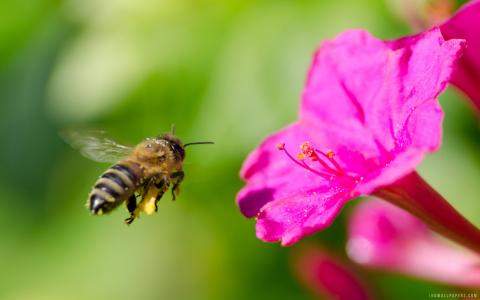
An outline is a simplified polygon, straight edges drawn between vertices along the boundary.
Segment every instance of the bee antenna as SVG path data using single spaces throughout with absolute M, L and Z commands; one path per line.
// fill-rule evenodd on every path
M 193 142 L 184 144 L 183 147 L 186 147 L 190 145 L 208 144 L 214 144 L 214 142 L 208 141 L 205 141 L 201 142 Z
M 174 136 L 175 134 L 175 125 L 173 122 L 171 125 L 171 132 Z

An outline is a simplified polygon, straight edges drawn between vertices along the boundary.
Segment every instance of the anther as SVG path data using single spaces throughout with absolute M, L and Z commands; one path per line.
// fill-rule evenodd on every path
M 300 151 L 295 157 L 290 154 L 287 150 L 284 143 L 280 143 L 276 145 L 277 149 L 285 152 L 285 153 L 293 162 L 309 171 L 310 171 L 327 179 L 332 179 L 336 176 L 346 176 L 350 177 L 335 159 L 335 152 L 331 150 L 324 152 L 320 150 L 313 147 L 310 142 L 306 141 L 299 145 Z M 319 163 L 322 169 L 318 170 L 313 168 L 307 164 L 307 158 L 315 162 Z
M 314 149 L 308 141 L 306 141 L 300 145 L 300 149 L 302 154 L 307 157 L 314 161 L 318 159 L 317 154 L 316 154 Z
M 331 159 L 332 158 L 336 155 L 335 154 L 332 150 L 330 150 L 326 152 L 326 156 Z
M 305 156 L 303 153 L 299 153 L 296 158 L 291 155 L 287 150 L 285 147 L 285 143 L 280 143 L 276 145 L 277 149 L 284 152 L 286 154 L 288 158 L 301 167 L 306 169 L 311 172 L 325 178 L 329 178 L 330 175 L 316 170 L 312 168 L 308 165 L 305 162 Z

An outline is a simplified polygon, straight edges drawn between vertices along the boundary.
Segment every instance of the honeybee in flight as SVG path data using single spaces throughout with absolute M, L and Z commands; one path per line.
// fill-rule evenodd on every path
M 134 147 L 123 145 L 110 138 L 102 131 L 66 131 L 61 134 L 72 147 L 77 149 L 86 157 L 98 162 L 116 163 L 102 174 L 96 182 L 88 197 L 87 206 L 92 214 L 97 215 L 108 213 L 124 202 L 130 215 L 124 222 L 129 225 L 143 212 L 149 215 L 157 211 L 157 204 L 167 190 L 171 187 L 172 198 L 175 199 L 179 192 L 180 185 L 185 176 L 182 168 L 185 157 L 185 148 L 190 145 L 201 144 L 213 144 L 213 142 L 196 142 L 184 144 L 176 137 L 172 127 L 172 133 L 163 134 L 157 137 L 146 139 Z M 140 201 L 137 204 L 137 197 Z

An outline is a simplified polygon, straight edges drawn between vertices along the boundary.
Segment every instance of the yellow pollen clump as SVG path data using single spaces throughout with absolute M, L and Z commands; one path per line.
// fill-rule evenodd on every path
M 140 211 L 142 211 L 148 215 L 150 215 L 156 212 L 156 195 L 158 194 L 159 190 L 155 186 L 151 186 L 147 192 L 147 193 L 140 202 L 137 207 L 140 213 Z
M 305 158 L 305 155 L 303 153 L 299 153 L 298 155 L 297 153 L 297 159 L 302 160 L 306 159 Z
M 300 148 L 302 152 L 307 152 L 312 151 L 312 148 L 310 142 L 306 141 L 300 145 Z
M 316 154 L 314 149 L 308 141 L 306 142 L 305 142 L 300 145 L 301 153 L 305 156 L 309 158 L 313 161 L 315 161 L 318 159 L 317 154 Z

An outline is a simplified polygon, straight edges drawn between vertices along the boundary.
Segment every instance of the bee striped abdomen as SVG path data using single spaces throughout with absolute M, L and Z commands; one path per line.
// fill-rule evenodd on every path
M 134 165 L 125 163 L 121 163 L 113 166 L 104 173 L 96 183 L 89 197 L 89 208 L 92 213 L 97 214 L 105 213 L 110 211 L 127 199 L 137 188 L 140 182 L 141 175 L 138 167 Z

